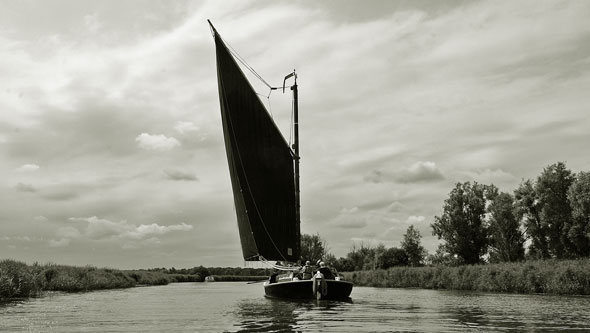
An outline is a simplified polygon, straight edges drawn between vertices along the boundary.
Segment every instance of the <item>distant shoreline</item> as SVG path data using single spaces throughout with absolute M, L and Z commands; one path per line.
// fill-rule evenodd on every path
M 192 274 L 174 273 L 157 269 L 145 270 L 123 270 L 90 266 L 81 267 L 52 264 L 28 264 L 10 259 L 0 260 L 0 300 L 21 299 L 41 296 L 46 292 L 56 291 L 67 292 L 79 292 L 147 286 L 162 285 L 179 282 L 203 282 L 209 274 L 204 271 Z M 241 282 L 266 280 L 268 276 L 213 275 L 215 281 L 236 281 Z
M 570 260 L 560 260 L 554 259 L 480 265 L 468 265 L 452 267 L 446 266 L 402 267 L 393 267 L 386 270 L 343 272 L 342 274 L 346 280 L 352 281 L 355 285 L 385 288 L 413 288 L 459 290 L 529 294 L 590 295 L 590 258 Z

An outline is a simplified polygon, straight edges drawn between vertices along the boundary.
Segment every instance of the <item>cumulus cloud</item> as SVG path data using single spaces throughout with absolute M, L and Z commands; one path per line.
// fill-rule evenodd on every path
M 135 140 L 140 148 L 148 150 L 155 150 L 164 151 L 169 150 L 175 147 L 180 146 L 180 142 L 176 138 L 172 137 L 167 137 L 161 134 L 157 135 L 154 135 L 146 133 L 142 133 L 137 136 Z
M 32 184 L 28 184 L 19 182 L 16 186 L 15 184 L 15 189 L 20 192 L 29 192 L 33 193 L 38 191 Z
M 32 172 L 36 171 L 40 168 L 38 165 L 34 164 L 25 164 L 18 168 L 17 167 L 17 171 L 24 172 Z
M 95 240 L 138 240 L 142 240 L 166 234 L 175 231 L 187 231 L 193 229 L 193 226 L 184 223 L 173 225 L 165 226 L 154 223 L 150 224 L 133 225 L 125 220 L 117 222 L 99 218 L 96 216 L 82 218 L 78 217 L 71 217 L 68 221 L 77 222 L 86 222 L 86 225 L 79 234 L 70 229 L 63 229 L 59 231 L 63 237 L 68 232 L 68 237 L 73 238 L 81 236 Z
M 170 170 L 168 169 L 163 171 L 166 179 L 177 181 L 197 181 L 198 179 L 196 175 L 192 173 L 178 170 Z
M 395 171 L 389 170 L 373 169 L 363 177 L 364 182 L 377 183 L 393 182 L 400 183 L 410 183 L 427 182 L 438 181 L 445 178 L 434 162 L 427 161 L 425 162 L 419 161 L 406 168 Z
M 444 179 L 444 177 L 434 162 L 427 161 L 425 162 L 417 162 L 406 169 L 396 174 L 396 179 L 398 182 L 407 183 L 423 182 L 436 181 Z

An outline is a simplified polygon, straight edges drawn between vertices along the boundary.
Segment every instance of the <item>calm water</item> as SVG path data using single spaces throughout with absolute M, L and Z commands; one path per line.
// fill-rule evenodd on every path
M 181 283 L 164 286 L 72 294 L 52 294 L 41 298 L 0 304 L 0 330 L 11 331 L 100 332 L 124 331 L 153 332 L 175 331 L 208 332 L 265 332 L 269 331 L 290 332 L 379 332 L 402 331 L 406 332 L 541 331 L 590 331 L 590 298 L 534 295 L 491 294 L 413 289 L 382 289 L 355 287 L 351 302 L 312 301 L 306 302 L 291 302 L 264 298 L 261 284 L 229 283 L 215 282 L 211 283 Z

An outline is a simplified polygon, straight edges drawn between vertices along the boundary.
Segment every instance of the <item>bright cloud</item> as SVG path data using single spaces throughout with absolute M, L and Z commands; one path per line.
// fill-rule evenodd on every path
M 86 226 L 78 229 L 70 227 L 59 229 L 56 233 L 62 237 L 75 238 L 82 236 L 94 240 L 141 240 L 164 235 L 174 231 L 185 231 L 192 230 L 194 226 L 184 223 L 173 225 L 163 226 L 155 223 L 149 224 L 133 225 L 124 220 L 117 222 L 92 216 L 85 218 L 69 218 L 69 221 L 78 222 L 87 222 Z
M 23 165 L 17 169 L 18 171 L 25 172 L 33 172 L 39 170 L 40 167 L 38 165 L 34 164 L 25 164 Z
M 138 135 L 135 140 L 140 148 L 148 150 L 157 150 L 164 151 L 169 150 L 175 147 L 180 146 L 180 142 L 176 138 L 172 137 L 167 137 L 161 134 L 157 135 L 152 135 L 147 133 L 143 133 Z

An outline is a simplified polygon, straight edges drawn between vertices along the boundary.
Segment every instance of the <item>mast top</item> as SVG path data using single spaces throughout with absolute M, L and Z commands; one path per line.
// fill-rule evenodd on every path
M 218 34 L 217 31 L 210 20 L 208 18 L 207 21 L 209 24 L 214 36 L 217 34 Z

